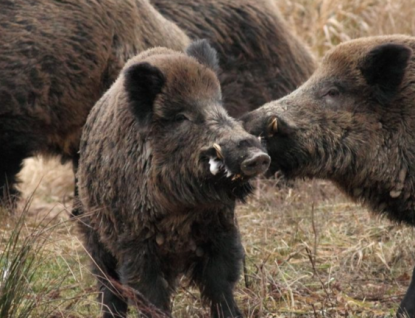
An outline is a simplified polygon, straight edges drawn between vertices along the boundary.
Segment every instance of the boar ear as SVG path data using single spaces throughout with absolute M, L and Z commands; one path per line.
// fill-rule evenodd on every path
M 361 63 L 360 69 L 367 83 L 374 88 L 374 96 L 381 104 L 385 104 L 391 101 L 397 93 L 404 76 L 412 51 L 408 46 L 397 44 L 389 43 L 377 46 L 370 51 Z
M 199 40 L 192 43 L 186 50 L 186 55 L 193 57 L 200 63 L 210 68 L 216 72 L 219 70 L 219 64 L 216 50 L 212 48 L 207 40 L 203 39 L 204 40 Z
M 127 94 L 131 109 L 140 122 L 146 122 L 150 117 L 153 111 L 153 106 L 156 96 L 161 92 L 166 80 L 164 75 L 158 68 L 153 66 L 148 63 L 139 63 L 141 64 L 136 64 L 128 68 L 125 72 L 125 79 L 124 86 Z

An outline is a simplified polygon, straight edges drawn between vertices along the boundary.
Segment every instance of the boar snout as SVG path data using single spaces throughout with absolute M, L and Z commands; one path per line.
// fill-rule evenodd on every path
M 241 165 L 241 170 L 244 175 L 250 177 L 252 177 L 265 173 L 269 167 L 271 161 L 269 156 L 265 153 L 261 151 L 258 151 L 253 153 L 250 157 L 243 161 Z
M 212 144 L 210 147 L 202 151 L 203 157 L 208 160 L 210 173 L 213 175 L 224 176 L 227 178 L 231 178 L 232 181 L 239 180 L 245 180 L 245 181 L 258 175 L 266 172 L 270 165 L 271 159 L 268 155 L 258 139 L 257 137 L 247 135 L 247 138 L 227 138 Z

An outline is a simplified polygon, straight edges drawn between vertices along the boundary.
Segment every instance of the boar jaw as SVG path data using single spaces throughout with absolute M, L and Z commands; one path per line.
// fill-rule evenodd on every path
M 219 159 L 215 157 L 211 157 L 209 160 L 209 168 L 212 175 L 217 175 L 219 171 L 223 170 L 228 178 L 232 176 L 232 174 L 222 160 Z

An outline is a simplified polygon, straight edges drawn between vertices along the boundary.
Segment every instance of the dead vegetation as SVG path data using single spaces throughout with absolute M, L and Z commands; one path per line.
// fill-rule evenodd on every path
M 351 202 L 329 183 L 316 181 L 299 181 L 293 188 L 277 187 L 270 181 L 260 181 L 255 195 L 248 204 L 238 207 L 239 222 L 246 251 L 246 272 L 237 289 L 237 300 L 247 317 L 392 317 L 408 285 L 412 269 L 415 264 L 415 231 L 372 215 L 364 208 Z M 99 317 L 99 311 L 94 280 L 89 272 L 88 257 L 76 235 L 73 223 L 66 220 L 71 204 L 73 177 L 70 165 L 63 166 L 54 161 L 28 160 L 20 176 L 24 181 L 21 187 L 27 199 L 35 191 L 30 205 L 25 206 L 24 199 L 20 207 L 28 213 L 23 226 L 13 218 L 2 216 L 0 247 L 4 257 L 0 259 L 0 310 L 2 310 L 1 296 L 5 295 L 5 283 L 9 277 L 4 256 L 14 241 L 14 255 L 26 253 L 22 263 L 30 267 L 23 267 L 20 277 L 25 279 L 24 294 L 16 290 L 17 299 L 12 303 L 17 314 L 12 317 L 25 317 L 26 309 L 30 310 L 30 317 Z M 397 33 L 415 34 L 415 1 L 409 0 L 277 0 L 282 13 L 299 36 L 320 56 L 328 49 L 343 41 L 362 36 Z M 174 317 L 208 317 L 208 312 L 201 306 L 198 293 L 184 283 L 174 298 Z M 21 248 L 28 242 L 36 242 L 29 251 Z
M 300 37 L 306 41 L 317 54 L 319 56 L 323 55 L 327 50 L 340 43 L 354 38 L 374 35 L 397 34 L 406 34 L 411 35 L 415 34 L 415 2 L 411 0 L 294 0 L 275 0 L 281 9 L 284 16 Z

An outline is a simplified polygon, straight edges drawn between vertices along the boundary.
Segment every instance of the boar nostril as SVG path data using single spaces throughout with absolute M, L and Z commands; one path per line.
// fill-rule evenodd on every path
M 241 166 L 241 170 L 246 176 L 251 177 L 258 175 L 265 172 L 268 168 L 270 164 L 270 157 L 266 154 L 261 152 L 255 154 L 251 157 L 242 162 Z

